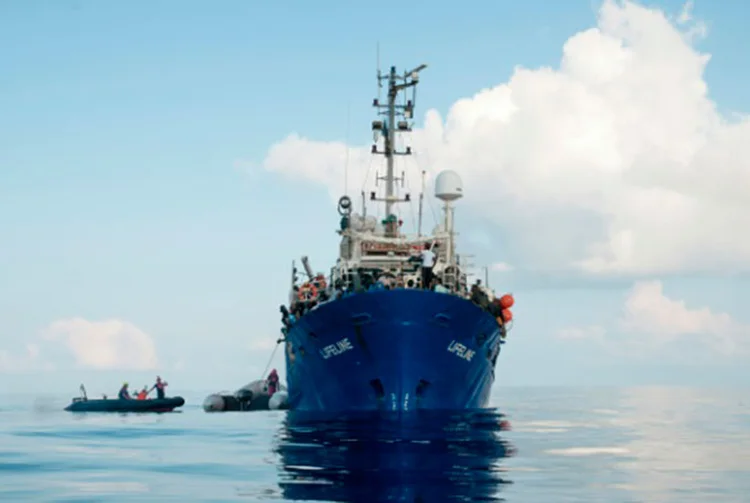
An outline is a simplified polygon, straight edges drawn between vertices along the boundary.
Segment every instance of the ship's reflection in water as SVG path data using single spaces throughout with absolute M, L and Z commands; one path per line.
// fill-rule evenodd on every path
M 498 411 L 485 409 L 480 411 L 442 412 L 414 412 L 400 415 L 364 414 L 334 417 L 290 411 L 282 426 L 275 448 L 281 459 L 280 487 L 286 500 L 353 502 L 403 501 L 408 502 L 477 501 L 501 501 L 501 486 L 510 482 L 502 465 L 502 459 L 511 456 L 515 450 L 499 433 L 510 425 Z

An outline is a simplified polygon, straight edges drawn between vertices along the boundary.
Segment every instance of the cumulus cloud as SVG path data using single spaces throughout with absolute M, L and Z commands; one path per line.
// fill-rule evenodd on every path
M 600 8 L 596 26 L 571 36 L 562 48 L 562 58 L 557 68 L 516 68 L 509 81 L 457 101 L 444 119 L 436 110 L 427 111 L 422 128 L 415 129 L 408 142 L 419 155 L 400 160 L 411 188 L 418 188 L 422 169 L 431 177 L 444 168 L 456 169 L 464 179 L 466 196 L 461 206 L 490 220 L 497 229 L 515 237 L 505 243 L 516 268 L 604 275 L 646 274 L 748 269 L 750 262 L 750 235 L 734 230 L 750 226 L 750 158 L 745 147 L 750 141 L 750 120 L 744 117 L 733 122 L 720 115 L 709 95 L 703 73 L 710 58 L 693 47 L 695 37 L 705 35 L 705 25 L 693 20 L 689 6 L 675 17 L 631 2 L 606 1 Z M 348 149 L 349 178 L 371 189 L 377 160 L 369 155 L 369 146 L 356 147 L 334 142 L 316 142 L 295 134 L 272 146 L 262 164 L 264 169 L 325 186 L 336 199 L 343 191 L 343 169 Z M 428 69 L 422 77 L 423 85 L 439 86 L 440 82 L 430 82 Z
M 632 350 L 634 355 L 640 355 L 644 353 L 657 353 L 668 345 L 677 342 L 687 342 L 682 347 L 687 350 L 682 355 L 688 354 L 687 348 L 698 348 L 699 356 L 708 358 L 706 351 L 722 356 L 736 356 L 745 355 L 750 349 L 750 326 L 739 322 L 726 313 L 714 311 L 707 307 L 689 307 L 685 301 L 673 299 L 665 295 L 661 281 L 642 281 L 636 283 L 627 293 L 621 315 L 615 326 L 606 328 L 601 326 L 568 327 L 561 330 L 556 334 L 559 339 L 597 341 L 622 354 Z
M 44 339 L 48 341 L 60 341 L 65 345 L 80 366 L 95 369 L 150 370 L 156 368 L 158 362 L 155 345 L 151 336 L 132 324 L 121 320 L 89 321 L 82 318 L 72 318 L 55 321 L 44 330 Z
M 664 294 L 661 282 L 657 281 L 637 282 L 627 297 L 621 322 L 626 331 L 643 335 L 662 343 L 670 342 L 685 336 L 698 336 L 713 349 L 721 353 L 730 355 L 746 351 L 747 341 L 750 336 L 750 327 L 735 320 L 727 313 L 715 312 L 707 307 L 688 307 L 684 301 L 671 299 Z

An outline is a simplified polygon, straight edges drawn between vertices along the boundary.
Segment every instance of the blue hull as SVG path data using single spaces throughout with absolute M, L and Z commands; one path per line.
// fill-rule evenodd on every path
M 286 362 L 290 409 L 307 411 L 352 411 L 375 410 L 407 411 L 420 409 L 439 410 L 473 409 L 487 407 L 494 378 L 494 368 L 502 343 L 500 327 L 492 316 L 468 300 L 452 295 L 425 290 L 398 289 L 368 291 L 323 304 L 301 317 L 287 333 Z

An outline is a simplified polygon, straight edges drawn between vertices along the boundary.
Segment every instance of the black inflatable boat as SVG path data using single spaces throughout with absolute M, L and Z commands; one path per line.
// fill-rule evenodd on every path
M 64 411 L 75 412 L 103 412 L 126 413 L 130 412 L 139 413 L 145 413 L 149 412 L 156 413 L 170 412 L 179 407 L 184 406 L 185 400 L 180 396 L 161 399 L 147 399 L 143 400 L 131 399 L 121 399 L 117 398 L 113 399 L 104 398 L 100 399 L 89 399 L 86 395 L 85 388 L 81 385 L 82 396 L 73 399 L 72 403 L 65 408 Z
M 170 397 L 172 398 L 139 400 L 133 399 L 92 399 L 75 398 L 72 403 L 65 408 L 66 411 L 77 412 L 170 412 L 179 407 L 184 406 L 185 400 L 181 397 Z
M 256 411 L 281 410 L 288 409 L 288 395 L 286 389 L 283 385 L 278 386 L 280 389 L 272 396 L 269 395 L 267 384 L 265 380 L 256 380 L 241 388 L 234 393 L 215 393 L 208 396 L 204 401 L 203 405 L 204 411 L 209 412 L 250 411 Z

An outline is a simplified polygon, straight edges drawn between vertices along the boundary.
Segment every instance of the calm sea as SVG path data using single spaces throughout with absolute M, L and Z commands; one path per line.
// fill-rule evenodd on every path
M 501 413 L 443 414 L 398 422 L 388 418 L 312 418 L 284 412 L 207 414 L 199 408 L 205 393 L 183 393 L 188 402 L 182 413 L 158 415 L 75 415 L 61 411 L 68 397 L 6 397 L 0 400 L 0 501 L 19 502 L 303 501 L 397 501 L 420 502 L 458 501 L 561 502 L 750 502 L 750 396 L 749 392 L 674 388 L 590 389 L 543 388 L 496 388 L 494 402 Z M 504 432 L 502 420 L 509 421 L 512 429 Z

